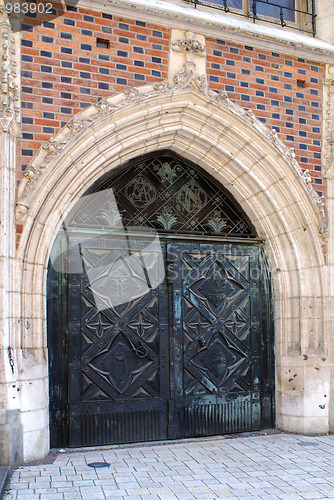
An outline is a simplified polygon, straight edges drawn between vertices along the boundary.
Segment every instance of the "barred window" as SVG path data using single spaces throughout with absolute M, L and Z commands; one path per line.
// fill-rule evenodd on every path
M 316 16 L 315 11 L 314 0 L 186 0 L 187 2 L 194 4 L 195 8 L 199 5 L 205 6 L 240 15 L 252 18 L 254 22 L 263 21 L 281 25 L 283 27 L 292 27 L 315 35 L 315 20 Z

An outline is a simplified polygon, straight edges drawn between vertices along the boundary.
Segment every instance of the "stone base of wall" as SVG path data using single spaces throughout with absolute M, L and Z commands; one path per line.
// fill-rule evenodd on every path
M 326 434 L 330 432 L 329 425 L 331 398 L 330 386 L 332 366 L 326 357 L 302 355 L 300 356 L 285 356 L 276 361 L 280 363 L 276 368 L 277 384 L 276 402 L 277 412 L 277 427 L 282 430 L 290 432 L 305 434 Z
M 20 414 L 19 410 L 10 410 L 0 409 L 0 465 L 16 466 L 23 463 L 24 458 L 23 455 L 23 428 L 20 422 Z

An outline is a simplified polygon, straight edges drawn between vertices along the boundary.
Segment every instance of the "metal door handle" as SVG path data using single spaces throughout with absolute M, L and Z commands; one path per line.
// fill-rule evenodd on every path
M 138 345 L 135 349 L 135 351 L 136 355 L 140 358 L 143 358 L 147 356 L 148 352 L 145 346 L 144 347 L 140 341 Z

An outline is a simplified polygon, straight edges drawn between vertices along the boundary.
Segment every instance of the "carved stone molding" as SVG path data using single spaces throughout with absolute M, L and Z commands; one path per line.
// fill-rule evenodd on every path
M 137 88 L 130 88 L 132 87 L 125 89 L 124 92 L 127 101 L 131 103 L 134 102 L 136 102 L 139 98 L 139 93 Z
M 205 97 L 208 102 L 219 108 L 227 109 L 234 115 L 243 120 L 273 145 L 278 152 L 285 157 L 300 179 L 311 200 L 318 217 L 320 228 L 320 233 L 325 233 L 327 229 L 327 222 L 324 204 L 324 198 L 319 196 L 313 187 L 308 172 L 303 170 L 295 159 L 295 153 L 293 149 L 286 146 L 279 138 L 275 129 L 270 130 L 259 120 L 255 116 L 251 110 L 246 110 L 230 100 L 225 92 L 218 93 L 210 89 L 205 76 L 197 77 L 194 70 L 194 65 L 191 61 L 185 63 L 182 71 L 175 76 L 171 84 L 167 81 L 151 85 L 128 89 L 120 94 L 107 98 L 102 99 L 96 104 L 77 114 L 62 130 L 59 134 L 46 142 L 28 167 L 20 184 L 18 194 L 18 205 L 25 207 L 29 206 L 29 193 L 41 175 L 45 175 L 56 157 L 61 154 L 65 147 L 81 135 L 84 136 L 95 123 L 104 119 L 105 115 L 111 115 L 121 109 L 158 96 L 176 95 L 187 89 L 191 89 Z M 18 208 L 17 217 L 21 218 L 26 209 Z
M 169 54 L 168 69 L 168 81 L 172 82 L 177 75 L 182 72 L 185 64 L 190 62 L 193 66 L 193 72 L 196 77 L 200 77 L 202 75 L 206 75 L 206 41 L 203 35 L 193 33 L 193 32 L 174 29 L 171 32 L 171 42 Z
M 193 33 L 189 32 L 185 32 L 185 39 L 179 39 L 172 42 L 172 49 L 175 51 L 184 53 L 188 56 L 198 55 L 204 58 L 206 49 L 204 44 L 203 44 L 198 40 L 193 37 Z
M 324 81 L 324 137 L 323 150 L 324 166 L 323 164 L 324 171 L 324 175 L 332 177 L 334 176 L 334 65 L 327 65 L 326 70 L 326 77 Z
M 75 115 L 67 124 L 67 128 L 69 129 L 69 135 L 72 137 L 76 135 L 86 128 L 90 123 L 93 120 L 87 119 L 89 120 L 83 120 L 79 118 Z
M 10 25 L 8 21 L 6 12 L 2 11 L 0 14 L 0 56 L 1 71 L 0 116 L 1 130 L 7 133 L 12 131 L 12 125 L 18 125 L 20 111 L 19 108 L 19 95 L 18 72 L 16 57 L 15 41 L 13 37 Z
M 42 147 L 47 153 L 45 159 L 48 160 L 55 157 L 58 153 L 62 151 L 66 145 L 68 141 L 62 141 L 60 142 L 55 139 L 56 138 L 52 138 L 45 143 L 44 143 Z
M 192 87 L 196 89 L 205 95 L 208 95 L 209 88 L 207 79 L 205 75 L 202 75 L 196 78 L 195 69 L 195 64 L 191 61 L 187 61 L 184 65 L 184 70 L 178 73 L 174 76 L 173 81 L 175 88 L 180 90 L 188 87 Z
M 22 203 L 18 203 L 16 204 L 15 213 L 15 218 L 17 221 L 21 219 L 27 212 L 29 208 L 30 207 L 26 204 Z
M 17 203 L 16 208 L 23 206 L 29 208 L 29 203 L 24 202 L 24 198 L 33 187 L 43 171 L 46 167 L 45 163 L 41 163 L 37 168 L 32 162 L 25 171 L 23 176 L 18 187 L 17 198 Z M 23 212 L 20 208 L 17 210 L 15 210 L 15 215 L 17 221 L 28 211 L 23 209 Z
M 118 109 L 118 106 L 116 106 L 113 104 L 109 103 L 108 99 L 107 98 L 103 98 L 97 103 L 96 107 L 99 113 L 100 112 L 102 114 L 106 114 Z

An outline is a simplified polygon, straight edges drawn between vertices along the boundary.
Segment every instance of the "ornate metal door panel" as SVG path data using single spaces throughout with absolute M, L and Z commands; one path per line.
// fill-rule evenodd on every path
M 241 210 L 206 174 L 168 152 L 139 159 L 89 191 L 80 199 L 65 220 L 52 251 L 48 276 L 48 344 L 50 348 L 50 409 L 53 446 L 78 446 L 217 434 L 270 427 L 273 422 L 273 345 L 269 287 L 270 275 L 255 240 L 255 230 Z M 218 238 L 230 239 L 228 244 L 218 243 Z M 211 241 L 217 243 L 190 243 L 190 241 Z M 230 238 L 237 238 L 246 244 L 238 244 Z M 129 233 L 144 235 L 130 238 Z
M 245 246 L 214 244 L 173 243 L 169 245 L 167 258 L 172 279 L 172 315 L 174 319 L 172 342 L 171 397 L 173 401 L 173 422 L 169 429 L 170 437 L 185 437 L 260 429 L 263 418 L 261 414 L 261 381 L 266 375 L 261 372 L 260 289 L 260 280 L 259 249 L 254 246 Z
M 149 249 L 147 242 L 132 241 L 130 253 L 121 241 L 110 238 L 81 239 L 79 243 L 76 239 L 70 239 L 69 278 L 69 407 L 70 445 L 74 446 L 163 439 L 167 437 L 167 403 L 169 395 L 167 308 L 167 295 L 163 282 L 157 287 L 152 284 L 152 272 L 148 275 L 147 270 L 155 270 L 161 255 Z M 78 262 L 82 265 L 81 273 L 77 272 Z

